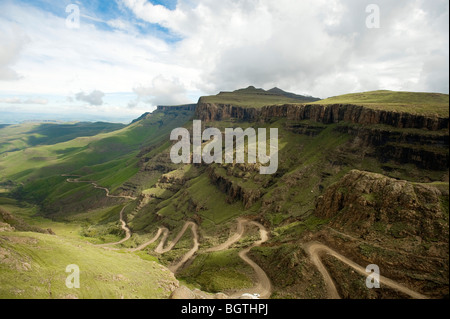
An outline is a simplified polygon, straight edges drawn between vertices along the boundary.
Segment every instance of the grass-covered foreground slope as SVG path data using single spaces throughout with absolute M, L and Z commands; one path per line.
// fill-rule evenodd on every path
M 110 298 L 114 299 L 129 298 L 167 298 L 177 283 L 171 272 L 154 261 L 145 260 L 131 253 L 121 253 L 97 247 L 85 242 L 73 240 L 60 236 L 28 232 L 0 232 L 0 298 Z M 80 271 L 80 288 L 67 288 L 66 279 L 69 274 L 65 272 L 69 264 L 78 264 Z
M 94 245 L 94 244 L 117 241 L 124 235 L 118 231 L 117 225 L 120 208 L 110 207 L 78 214 L 69 214 L 66 220 L 60 221 L 52 220 L 36 215 L 38 207 L 0 196 L 0 298 L 57 298 L 107 298 L 111 299 L 134 298 L 167 298 L 174 289 L 178 286 L 178 282 L 169 270 L 157 263 L 157 259 L 147 255 L 139 255 L 128 252 L 119 252 Z M 66 266 L 76 264 L 80 270 L 80 288 L 67 288 L 66 283 L 67 274 Z M 97 225 L 94 235 L 90 228 L 92 224 Z
M 324 105 L 329 104 L 353 104 L 360 105 L 379 110 L 393 111 L 424 115 L 435 115 L 443 117 L 449 117 L 449 94 L 430 93 L 406 92 L 383 90 L 378 91 L 374 91 L 358 93 L 347 94 L 328 98 L 320 101 L 314 102 L 314 104 L 320 104 Z

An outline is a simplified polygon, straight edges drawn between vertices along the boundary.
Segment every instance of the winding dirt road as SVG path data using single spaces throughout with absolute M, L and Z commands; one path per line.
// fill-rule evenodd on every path
M 191 231 L 193 235 L 193 240 L 194 244 L 191 250 L 188 251 L 182 258 L 179 262 L 174 265 L 169 266 L 169 270 L 170 270 L 174 273 L 176 273 L 178 269 L 194 255 L 198 250 L 199 246 L 198 239 L 197 224 L 196 224 L 192 222 L 186 222 L 183 228 L 174 240 L 174 241 L 169 244 L 169 246 L 171 246 L 169 250 L 173 248 L 173 247 L 179 240 L 182 236 L 186 230 L 188 226 L 191 226 Z
M 127 251 L 134 252 L 139 251 L 143 249 L 149 245 L 153 243 L 162 235 L 161 241 L 155 249 L 154 251 L 161 254 L 165 253 L 171 250 L 178 242 L 184 234 L 189 226 L 191 230 L 193 237 L 193 247 L 175 264 L 167 267 L 174 273 L 197 252 L 199 248 L 198 237 L 198 226 L 194 223 L 189 221 L 184 224 L 183 227 L 174 239 L 164 248 L 167 238 L 169 234 L 169 230 L 164 227 L 160 227 L 154 237 L 150 240 L 142 244 L 135 248 L 129 249 Z
M 245 224 L 249 221 L 240 217 L 236 219 L 237 223 L 237 227 L 236 232 L 229 237 L 225 242 L 217 246 L 207 249 L 206 252 L 211 252 L 220 251 L 228 249 L 231 245 L 239 241 L 244 234 L 245 228 Z
M 311 242 L 304 245 L 304 249 L 310 256 L 313 263 L 318 269 L 323 276 L 328 293 L 328 297 L 332 299 L 338 299 L 340 298 L 335 285 L 331 277 L 326 269 L 320 259 L 320 253 L 326 253 L 335 257 L 355 270 L 363 276 L 367 276 L 369 274 L 365 271 L 365 267 L 359 265 L 338 253 L 327 246 L 318 242 Z M 412 290 L 403 285 L 396 282 L 390 279 L 380 275 L 380 284 L 382 284 L 390 287 L 408 295 L 416 299 L 427 299 L 428 297 Z
M 270 280 L 262 268 L 247 256 L 248 252 L 254 247 L 259 246 L 268 240 L 268 232 L 263 225 L 254 221 L 250 221 L 242 218 L 237 218 L 237 231 L 232 235 L 223 243 L 215 247 L 207 249 L 206 252 L 212 252 L 226 250 L 233 244 L 241 239 L 244 234 L 246 225 L 254 225 L 258 227 L 261 239 L 255 242 L 251 246 L 244 249 L 239 252 L 239 257 L 253 268 L 257 277 L 257 282 L 256 286 L 252 288 L 239 290 L 229 297 L 236 298 L 245 293 L 255 294 L 256 293 L 260 295 L 260 298 L 264 299 L 269 298 L 272 292 L 272 285 Z
M 197 226 L 194 222 L 186 222 L 183 227 L 174 240 L 170 242 L 168 246 L 164 248 L 165 243 L 169 234 L 169 230 L 166 228 L 159 228 L 157 234 L 149 241 L 135 248 L 127 250 L 133 252 L 141 250 L 157 240 L 161 234 L 164 234 L 158 246 L 156 247 L 155 252 L 162 254 L 171 250 L 179 241 L 189 226 L 190 226 L 192 231 L 194 244 L 191 250 L 190 250 L 183 256 L 181 260 L 174 265 L 169 266 L 170 270 L 175 273 L 179 268 L 197 252 L 199 248 Z M 66 181 L 70 183 L 91 183 L 95 188 L 104 190 L 106 194 L 106 197 L 113 198 L 122 198 L 130 200 L 135 200 L 138 198 L 125 195 L 111 195 L 109 189 L 98 185 L 95 181 L 81 181 L 77 178 L 75 179 L 67 178 Z M 131 232 L 123 218 L 124 209 L 129 205 L 125 205 L 120 212 L 120 216 L 119 219 L 121 223 L 121 228 L 126 232 L 126 236 L 119 241 L 115 242 L 95 245 L 101 247 L 106 247 L 121 244 L 131 238 Z M 75 177 L 82 177 L 79 175 L 62 174 L 61 176 L 68 177 L 70 176 Z
M 142 244 L 135 248 L 128 249 L 128 251 L 133 252 L 134 252 L 142 250 L 157 240 L 161 234 L 163 230 L 163 228 L 158 228 L 158 230 L 155 236 L 150 240 Z
M 257 241 L 251 246 L 239 252 L 239 256 L 242 260 L 250 265 L 254 270 L 257 276 L 257 283 L 256 287 L 252 288 L 251 291 L 247 290 L 241 290 L 233 295 L 231 297 L 236 297 L 240 296 L 244 293 L 249 293 L 253 294 L 255 293 L 259 294 L 261 299 L 265 299 L 269 298 L 272 293 L 272 287 L 271 282 L 264 270 L 246 255 L 254 247 L 260 246 L 263 243 L 268 240 L 268 231 L 264 227 L 264 226 L 256 222 L 252 221 L 251 224 L 258 226 L 261 238 L 259 241 Z
M 115 242 L 95 245 L 100 247 L 104 247 L 121 244 L 127 240 L 131 237 L 131 232 L 123 218 L 123 213 L 128 204 L 121 209 L 119 216 L 119 219 L 121 223 L 121 227 L 125 232 L 126 233 L 125 237 L 121 240 L 117 242 Z M 135 200 L 137 198 L 133 197 L 124 195 L 110 195 L 110 191 L 107 188 L 99 186 L 93 181 L 81 181 L 77 179 L 73 179 L 67 178 L 65 182 L 74 183 L 91 183 L 94 187 L 95 188 L 104 190 L 106 193 L 106 197 L 113 198 L 123 198 L 131 200 Z M 73 176 L 82 177 L 78 175 L 74 175 L 63 174 L 60 176 L 68 177 L 69 176 Z
M 70 183 L 91 183 L 94 187 L 95 188 L 104 190 L 106 193 L 106 197 L 113 198 L 123 198 L 131 200 L 135 200 L 138 198 L 134 197 L 125 195 L 110 195 L 110 192 L 108 188 L 102 187 L 98 185 L 95 181 L 81 181 L 77 179 L 73 179 L 67 178 L 66 181 Z M 79 176 L 77 175 L 68 175 L 64 174 L 60 176 Z
M 224 243 L 206 250 L 206 252 L 211 252 L 224 250 L 228 249 L 231 245 L 240 240 L 244 234 L 245 230 L 245 225 L 253 224 L 259 228 L 260 235 L 261 239 L 249 247 L 239 252 L 239 257 L 253 268 L 257 277 L 257 285 L 251 289 L 251 293 L 258 293 L 263 298 L 269 298 L 271 294 L 272 288 L 271 283 L 266 273 L 253 261 L 247 256 L 248 252 L 254 247 L 259 246 L 263 243 L 268 240 L 268 232 L 263 225 L 254 221 L 250 221 L 242 218 L 237 218 L 237 231 L 227 239 Z M 172 250 L 190 226 L 193 237 L 193 246 L 177 263 L 167 267 L 174 273 L 190 259 L 199 250 L 198 235 L 198 225 L 188 220 L 183 226 L 177 236 L 165 246 L 169 233 L 168 229 L 164 227 L 159 228 L 157 232 L 153 238 L 135 248 L 126 250 L 132 252 L 140 251 L 157 240 L 162 235 L 161 241 L 155 249 L 155 252 L 162 254 Z M 122 198 L 136 201 L 136 197 L 121 195 L 111 195 L 109 189 L 98 185 L 95 181 L 81 181 L 77 178 L 75 179 L 67 178 L 66 181 L 70 183 L 91 183 L 95 188 L 104 190 L 108 198 Z M 106 247 L 120 244 L 131 238 L 131 232 L 123 218 L 123 212 L 128 205 L 125 205 L 120 212 L 121 227 L 126 233 L 126 237 L 117 242 L 95 245 L 101 247 Z M 238 297 L 245 293 L 249 293 L 248 289 L 234 293 L 233 297 Z M 70 177 L 82 177 L 78 175 L 62 174 L 61 176 Z
M 129 205 L 125 205 L 121 210 L 120 212 L 120 216 L 119 220 L 121 221 L 121 228 L 126 232 L 126 236 L 122 239 L 120 241 L 116 242 L 101 244 L 96 245 L 96 246 L 103 247 L 121 244 L 122 243 L 128 240 L 131 236 L 131 232 L 129 228 L 127 227 L 126 223 L 123 219 L 123 213 L 124 209 Z
M 247 256 L 248 252 L 254 247 L 259 246 L 263 243 L 268 240 L 268 232 L 263 225 L 254 221 L 250 221 L 243 218 L 238 218 L 236 232 L 231 235 L 225 242 L 217 246 L 205 250 L 205 252 L 213 252 L 225 250 L 229 248 L 233 244 L 240 240 L 244 234 L 246 225 L 256 225 L 259 229 L 261 239 L 257 241 L 252 245 L 244 249 L 239 252 L 239 257 L 253 268 L 257 277 L 257 283 L 255 287 L 248 289 L 239 290 L 229 297 L 235 298 L 239 297 L 244 293 L 255 293 L 259 294 L 261 298 L 269 298 L 272 291 L 272 286 L 270 280 L 264 270 L 260 267 L 252 260 Z M 170 231 L 166 228 L 159 228 L 156 234 L 152 239 L 128 251 L 138 251 L 143 249 L 157 240 L 162 235 L 161 241 L 155 249 L 155 252 L 163 254 L 171 250 L 178 242 L 189 226 L 191 228 L 194 244 L 191 250 L 186 253 L 176 264 L 169 266 L 170 270 L 175 273 L 182 266 L 191 258 L 192 258 L 199 248 L 198 237 L 198 225 L 192 222 L 186 222 L 183 227 L 174 239 L 165 248 L 164 246 Z
M 272 285 L 269 278 L 262 268 L 247 256 L 248 252 L 254 247 L 259 246 L 268 240 L 268 232 L 266 228 L 259 223 L 242 218 L 237 218 L 237 225 L 236 232 L 231 235 L 225 242 L 217 246 L 205 250 L 205 252 L 214 252 L 228 249 L 231 245 L 239 241 L 244 234 L 246 225 L 254 225 L 259 228 L 260 240 L 256 241 L 250 246 L 244 249 L 239 252 L 239 257 L 253 268 L 257 277 L 257 283 L 255 287 L 248 289 L 243 289 L 236 292 L 229 297 L 234 298 L 238 298 L 244 293 L 259 294 L 261 298 L 269 298 L 272 292 Z M 176 237 L 165 246 L 169 233 L 168 229 L 164 227 L 160 227 L 154 237 L 150 240 L 134 248 L 126 250 L 133 252 L 141 250 L 153 243 L 162 235 L 161 241 L 155 249 L 155 252 L 162 254 L 172 250 L 190 226 L 193 237 L 193 247 L 175 264 L 168 267 L 174 273 L 190 259 L 199 250 L 198 235 L 198 225 L 188 220 L 184 225 Z M 349 266 L 365 277 L 368 275 L 364 268 L 325 245 L 318 242 L 311 242 L 304 244 L 304 249 L 310 256 L 312 262 L 323 276 L 329 299 L 339 299 L 340 297 L 335 285 L 330 275 L 323 264 L 320 257 L 321 253 L 326 253 L 333 256 Z M 404 286 L 390 279 L 380 275 L 380 283 L 397 290 L 417 299 L 426 299 L 427 297 Z M 122 198 L 130 200 L 136 200 L 136 197 L 121 195 L 111 195 L 108 188 L 99 186 L 95 181 L 83 181 L 67 178 L 66 181 L 70 183 L 91 183 L 95 188 L 105 190 L 106 197 L 115 198 Z M 120 244 L 128 240 L 131 236 L 131 232 L 123 218 L 123 213 L 129 203 L 121 209 L 120 214 L 121 228 L 125 231 L 126 235 L 124 238 L 117 242 L 102 244 L 95 246 L 105 247 Z M 78 175 L 72 175 L 64 174 L 60 176 L 71 176 L 82 177 Z

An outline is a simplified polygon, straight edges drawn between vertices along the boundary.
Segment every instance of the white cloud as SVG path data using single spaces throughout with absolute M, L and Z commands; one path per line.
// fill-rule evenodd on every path
M 252 85 L 265 88 L 277 87 L 297 93 L 323 97 L 352 92 L 380 89 L 449 92 L 448 56 L 448 18 L 449 5 L 447 0 L 377 0 L 381 13 L 381 29 L 367 29 L 365 25 L 367 15 L 365 8 L 372 0 L 278 0 L 221 0 L 179 0 L 174 10 L 142 0 L 117 0 L 122 15 L 107 17 L 82 7 L 82 17 L 94 17 L 94 20 L 82 18 L 79 30 L 66 28 L 64 19 L 27 4 L 18 5 L 9 1 L 0 3 L 0 94 L 17 97 L 23 102 L 23 96 L 41 96 L 54 95 L 75 97 L 80 92 L 79 98 L 93 105 L 92 110 L 134 112 L 151 108 L 158 104 L 175 104 L 195 102 L 199 95 L 210 94 Z M 179 41 L 171 42 L 159 37 L 164 31 L 142 33 L 144 21 L 161 25 L 171 34 L 179 37 Z M 114 92 L 131 94 L 116 103 L 108 98 L 115 97 Z M 74 99 L 65 101 L 67 107 L 79 107 L 80 103 Z M 97 90 L 105 94 L 104 98 L 90 95 Z M 97 27 L 94 21 L 101 21 L 102 27 Z
M 35 104 L 44 105 L 48 104 L 48 100 L 47 99 L 39 98 L 32 98 L 22 99 L 18 97 L 13 97 L 11 98 L 0 98 L 0 103 L 11 104 Z
M 20 82 L 2 84 L 2 91 L 7 92 L 21 92 L 25 93 L 44 92 L 49 94 L 72 95 L 81 91 L 89 92 L 96 89 L 106 93 L 115 92 L 131 92 L 133 87 L 148 81 L 159 74 L 164 74 L 170 77 L 182 77 L 185 84 L 195 79 L 198 73 L 194 68 L 178 65 L 172 58 L 171 48 L 165 41 L 151 35 L 144 36 L 136 34 L 131 34 L 118 29 L 114 32 L 98 29 L 88 20 L 81 20 L 79 29 L 66 29 L 64 18 L 54 16 L 31 6 L 20 6 L 10 3 L 0 4 L 0 25 L 11 23 L 2 18 L 2 14 L 15 20 L 21 32 L 27 35 L 30 40 L 15 65 L 15 70 L 23 76 Z
M 152 79 L 151 85 L 147 86 L 137 86 L 132 90 L 137 94 L 138 98 L 137 101 L 133 101 L 128 104 L 129 107 L 135 107 L 139 101 L 144 100 L 153 105 L 168 105 L 189 103 L 189 100 L 187 96 L 187 91 L 183 84 L 176 78 L 168 79 L 161 75 L 159 75 Z
M 1 25 L 0 32 L 0 81 L 4 81 L 17 80 L 21 77 L 12 67 L 18 59 L 20 54 L 28 40 L 26 36 L 21 32 L 18 27 L 13 24 L 11 25 Z
M 241 1 L 227 0 L 219 1 L 205 0 L 192 7 L 189 1 L 179 1 L 176 10 L 170 10 L 143 0 L 123 0 L 124 4 L 134 12 L 136 16 L 146 21 L 163 25 L 184 38 L 178 46 L 175 55 L 202 70 L 201 80 L 195 85 L 208 93 L 237 88 L 251 84 L 268 88 L 274 86 L 323 97 L 349 92 L 384 88 L 401 90 L 414 89 L 419 90 L 448 92 L 448 71 L 437 64 L 425 61 L 448 58 L 448 2 L 444 0 L 429 1 L 411 0 L 388 1 L 382 0 L 377 2 L 381 11 L 381 29 L 366 29 L 365 21 L 368 14 L 364 9 L 373 1 L 349 0 L 280 1 L 246 0 Z
M 98 106 L 103 104 L 103 102 L 102 98 L 106 95 L 102 92 L 98 90 L 95 90 L 88 94 L 87 94 L 83 92 L 78 92 L 80 93 L 75 94 L 75 99 L 79 101 L 83 101 L 88 103 L 93 106 Z

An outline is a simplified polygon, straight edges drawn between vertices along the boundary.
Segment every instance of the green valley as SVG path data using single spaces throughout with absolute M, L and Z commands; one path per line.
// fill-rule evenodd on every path
M 293 94 L 276 88 L 267 91 L 250 87 L 200 98 L 196 105 L 161 106 L 153 112 L 144 114 L 127 126 L 99 123 L 24 125 L 0 127 L 0 210 L 0 298 L 170 298 L 240 298 L 245 292 L 265 298 L 443 298 L 449 295 L 448 259 L 449 212 L 448 203 L 449 122 L 447 94 L 379 91 L 345 95 L 322 100 Z M 258 163 L 173 164 L 169 155 L 174 142 L 169 139 L 172 129 L 183 127 L 192 132 L 192 119 L 202 119 L 202 128 L 217 128 L 224 134 L 225 128 L 278 128 L 278 168 L 275 174 L 261 176 Z M 370 264 L 378 264 L 384 277 L 381 289 L 368 289 L 360 270 Z M 76 263 L 81 269 L 81 288 L 72 290 L 65 286 L 65 266 Z

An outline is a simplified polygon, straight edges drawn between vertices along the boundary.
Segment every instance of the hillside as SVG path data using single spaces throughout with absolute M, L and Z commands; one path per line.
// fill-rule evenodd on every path
M 93 136 L 101 133 L 105 133 L 117 130 L 122 128 L 126 125 L 121 124 L 97 122 L 96 123 L 82 122 L 76 123 L 62 123 L 58 124 L 52 123 L 26 123 L 18 125 L 10 125 L 0 126 L 0 154 L 7 152 L 12 152 L 38 145 L 48 145 L 55 144 L 71 140 L 78 137 L 89 136 Z
M 83 247 L 92 258 L 104 250 L 91 245 L 108 246 L 108 260 L 121 259 L 114 271 L 120 272 L 127 258 L 134 260 L 137 267 L 144 267 L 139 258 L 153 260 L 170 269 L 190 290 L 184 290 L 191 298 L 221 293 L 234 298 L 245 292 L 257 292 L 272 298 L 415 298 L 419 297 L 442 298 L 449 294 L 448 261 L 448 117 L 394 111 L 389 104 L 400 100 L 374 101 L 387 107 L 370 108 L 356 103 L 299 103 L 291 98 L 251 87 L 242 90 L 201 98 L 197 105 L 161 106 L 154 112 L 145 114 L 126 127 L 115 131 L 49 145 L 38 145 L 5 154 L 0 159 L 0 207 L 30 224 L 45 229 L 50 228 L 58 236 L 42 242 L 52 247 L 54 238 L 60 238 L 70 245 L 74 240 L 84 242 Z M 171 142 L 168 137 L 173 128 L 185 127 L 192 133 L 192 119 L 201 119 L 203 127 L 215 127 L 223 131 L 229 127 L 278 128 L 278 171 L 272 175 L 259 175 L 259 164 L 173 164 L 170 158 Z M 354 264 L 363 268 L 371 263 L 377 263 L 390 284 L 370 291 L 365 286 L 365 278 Z M 419 102 L 432 108 L 435 102 L 424 99 Z M 329 271 L 332 281 L 323 272 L 319 262 Z
M 359 105 L 378 110 L 402 112 L 427 116 L 449 117 L 449 94 L 431 93 L 403 92 L 384 90 L 380 90 L 378 91 L 374 91 L 348 94 L 332 97 L 313 103 L 322 105 L 339 104 L 352 104 Z
M 0 232 L 0 297 L 15 299 L 91 299 L 168 298 L 171 292 L 178 286 L 178 282 L 170 271 L 159 265 L 155 261 L 143 259 L 133 254 L 127 254 L 101 249 L 85 242 L 64 237 L 27 232 Z M 66 266 L 73 264 L 80 266 L 80 289 L 68 289 L 64 283 L 69 274 L 65 272 Z

